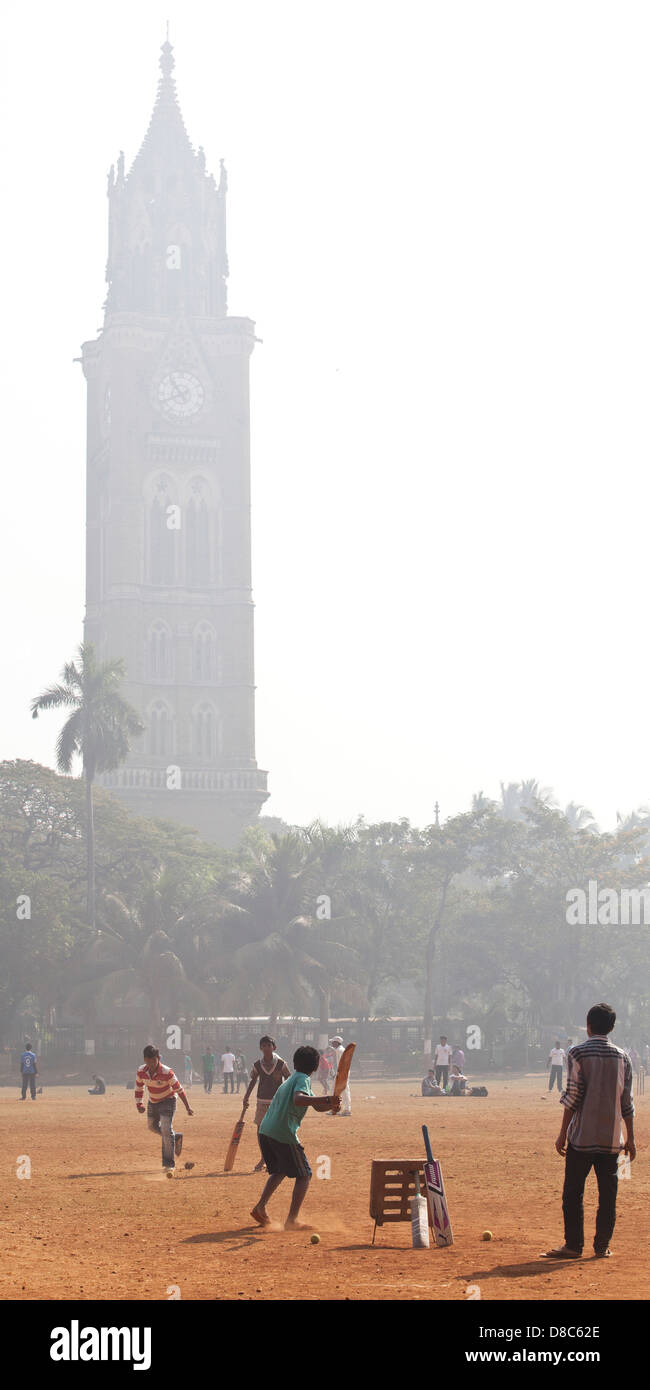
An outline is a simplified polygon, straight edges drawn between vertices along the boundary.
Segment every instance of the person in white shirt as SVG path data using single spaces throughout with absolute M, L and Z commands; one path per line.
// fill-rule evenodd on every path
M 337 1114 L 346 1117 L 351 1116 L 351 1097 L 349 1081 L 341 1095 L 341 1107 Z M 338 1035 L 329 1039 L 329 1043 L 333 1050 L 335 1055 L 335 1069 L 338 1070 L 338 1066 L 345 1049 L 343 1043 L 342 1038 Z
M 566 1060 L 566 1055 L 564 1051 L 560 1046 L 559 1040 L 556 1039 L 553 1047 L 550 1052 L 547 1064 L 550 1068 L 548 1091 L 551 1092 L 556 1081 L 558 1091 L 562 1092 L 562 1079 L 563 1067 Z
M 228 1082 L 230 1082 L 230 1091 L 234 1094 L 234 1082 L 236 1057 L 232 1051 L 226 1051 L 221 1057 L 221 1061 L 223 1077 L 223 1090 L 226 1095 L 228 1088 Z
M 453 1049 L 448 1043 L 446 1036 L 441 1036 L 439 1044 L 436 1046 L 434 1055 L 435 1073 L 436 1081 L 445 1089 L 448 1083 L 449 1071 Z

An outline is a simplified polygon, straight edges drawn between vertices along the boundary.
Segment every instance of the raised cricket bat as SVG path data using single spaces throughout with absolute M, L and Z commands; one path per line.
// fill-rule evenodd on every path
M 356 1045 L 355 1043 L 350 1043 L 345 1048 L 341 1056 L 338 1066 L 334 1084 L 333 1095 L 336 1096 L 340 1095 L 345 1088 L 347 1084 L 352 1059 Z
M 412 1248 L 429 1248 L 430 1243 L 429 1234 L 429 1225 L 427 1211 L 427 1200 L 420 1192 L 419 1174 L 416 1170 L 414 1176 L 416 1192 L 411 1202 Z
M 424 1168 L 427 1196 L 436 1245 L 438 1247 L 447 1246 L 453 1244 L 453 1234 L 445 1195 L 441 1164 L 433 1156 L 427 1126 L 422 1126 L 427 1158 Z
M 224 1172 L 228 1172 L 232 1170 L 235 1158 L 244 1127 L 245 1122 L 244 1118 L 246 1109 L 244 1106 L 240 1117 L 235 1126 L 227 1153 L 224 1165 Z

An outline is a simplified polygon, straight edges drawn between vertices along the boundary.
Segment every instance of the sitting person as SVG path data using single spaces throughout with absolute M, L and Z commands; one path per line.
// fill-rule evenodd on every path
M 88 1088 L 88 1094 L 93 1095 L 102 1095 L 106 1093 L 106 1087 L 104 1079 L 102 1077 L 93 1074 L 94 1088 Z
M 422 1096 L 440 1096 L 444 1094 L 435 1077 L 435 1069 L 430 1066 L 427 1076 L 422 1080 L 421 1087 L 421 1092 Z
M 459 1096 L 466 1094 L 467 1079 L 461 1071 L 459 1065 L 452 1065 L 448 1091 L 449 1096 Z

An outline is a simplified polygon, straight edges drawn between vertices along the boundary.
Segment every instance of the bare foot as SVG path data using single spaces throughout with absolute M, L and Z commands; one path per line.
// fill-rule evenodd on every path
M 258 1206 L 256 1206 L 251 1210 L 250 1214 L 256 1222 L 263 1226 L 270 1224 L 270 1219 L 264 1210 Z
M 315 1228 L 311 1225 L 293 1220 L 287 1220 L 285 1223 L 284 1229 L 288 1231 L 313 1231 Z

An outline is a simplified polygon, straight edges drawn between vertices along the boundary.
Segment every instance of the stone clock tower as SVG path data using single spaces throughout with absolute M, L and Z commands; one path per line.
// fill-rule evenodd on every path
M 108 289 L 103 330 L 97 340 L 83 344 L 83 368 L 88 387 L 86 640 L 95 644 L 99 658 L 124 657 L 128 673 L 123 693 L 139 712 L 146 727 L 123 767 L 100 780 L 137 814 L 179 820 L 224 845 L 234 845 L 243 826 L 254 820 L 267 797 L 266 774 L 256 767 L 254 737 L 253 613 L 250 556 L 249 361 L 255 340 L 253 321 L 227 314 L 226 173 L 222 163 L 218 185 L 207 171 L 203 150 L 193 151 L 176 97 L 171 44 L 162 47 L 157 98 L 145 141 L 127 174 L 122 154 L 108 179 L 109 218 Z

